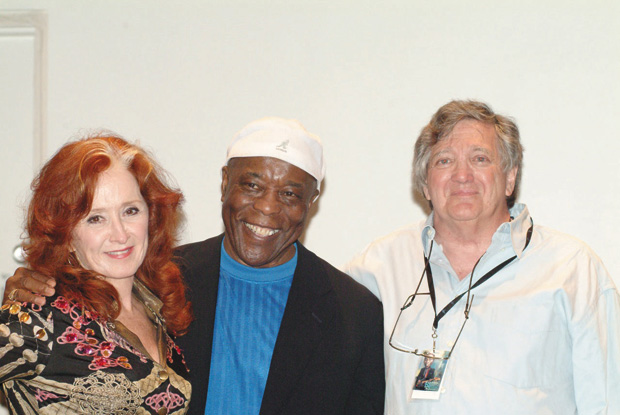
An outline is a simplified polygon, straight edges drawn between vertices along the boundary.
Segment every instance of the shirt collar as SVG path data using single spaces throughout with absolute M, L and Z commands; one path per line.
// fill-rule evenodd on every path
M 431 243 L 434 239 L 436 232 L 433 226 L 434 211 L 432 211 L 425 221 L 421 236 L 422 238 L 422 242 L 425 253 L 427 255 L 430 248 Z
M 160 313 L 162 308 L 163 304 L 160 299 L 156 296 L 138 279 L 134 278 L 133 288 L 133 292 L 136 296 L 147 308 L 153 312 L 155 318 L 163 322 L 164 320 Z
M 510 214 L 513 219 L 510 223 L 502 225 L 509 225 L 509 228 L 513 249 L 518 258 L 521 258 L 524 249 L 528 231 L 531 226 L 533 226 L 533 221 L 525 204 L 517 203 L 510 210 Z
M 496 242 L 501 242 L 509 239 L 515 253 L 520 259 L 525 243 L 528 229 L 533 223 L 526 205 L 517 203 L 510 210 L 510 215 L 513 219 L 500 225 L 494 235 L 492 241 L 492 245 Z M 427 254 L 431 243 L 434 239 L 436 232 L 433 226 L 434 211 L 430 213 L 424 224 L 421 237 L 425 253 Z
M 266 283 L 275 282 L 283 280 L 292 279 L 297 266 L 298 254 L 297 243 L 292 244 L 295 250 L 294 256 L 285 263 L 273 267 L 261 268 L 257 268 L 242 264 L 231 257 L 226 250 L 222 241 L 221 249 L 220 268 L 220 272 L 224 272 L 234 278 L 259 283 Z

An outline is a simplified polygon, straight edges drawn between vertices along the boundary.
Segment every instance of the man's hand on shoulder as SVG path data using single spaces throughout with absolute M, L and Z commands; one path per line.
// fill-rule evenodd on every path
M 45 297 L 54 295 L 56 282 L 53 278 L 47 277 L 32 270 L 21 267 L 16 270 L 14 275 L 8 278 L 5 285 L 3 304 L 10 302 L 28 302 L 40 305 L 44 305 L 46 301 Z

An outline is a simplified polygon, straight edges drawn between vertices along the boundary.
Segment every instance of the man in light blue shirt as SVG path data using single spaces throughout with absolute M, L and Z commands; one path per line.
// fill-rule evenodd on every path
M 487 414 L 620 414 L 620 302 L 618 291 L 599 258 L 581 241 L 534 223 L 525 205 L 515 203 L 519 183 L 523 152 L 516 124 L 508 118 L 496 114 L 485 104 L 473 101 L 453 101 L 440 108 L 420 134 L 415 146 L 414 165 L 414 186 L 430 203 L 433 212 L 426 221 L 405 227 L 372 243 L 345 267 L 345 271 L 369 288 L 383 302 L 387 384 L 385 413 L 394 415 Z M 415 380 L 429 358 L 433 359 L 435 371 L 443 371 L 424 388 L 415 388 Z

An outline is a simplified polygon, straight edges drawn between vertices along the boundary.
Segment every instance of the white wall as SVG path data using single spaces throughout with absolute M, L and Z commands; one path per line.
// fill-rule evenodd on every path
M 456 97 L 486 100 L 496 111 L 516 117 L 526 149 L 521 201 L 528 203 L 536 223 L 549 225 L 582 238 L 598 252 L 620 285 L 620 242 L 616 217 L 620 209 L 620 139 L 617 127 L 620 111 L 620 3 L 614 0 L 534 1 L 439 0 L 329 1 L 164 1 L 2 0 L 0 10 L 43 10 L 48 13 L 47 110 L 47 157 L 80 129 L 107 127 L 152 149 L 186 193 L 188 221 L 184 241 L 200 240 L 220 232 L 219 172 L 229 138 L 247 122 L 269 114 L 297 118 L 311 131 L 323 137 L 329 170 L 317 213 L 306 232 L 305 245 L 338 266 L 376 237 L 425 216 L 423 209 L 413 201 L 410 190 L 412 148 L 416 135 L 439 106 Z

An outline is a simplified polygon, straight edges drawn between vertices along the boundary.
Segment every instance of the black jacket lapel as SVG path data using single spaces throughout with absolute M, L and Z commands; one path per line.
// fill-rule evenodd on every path
M 194 315 L 194 320 L 191 324 L 186 335 L 178 338 L 177 342 L 183 350 L 186 361 L 190 370 L 190 377 L 192 385 L 192 396 L 189 408 L 188 415 L 197 414 L 203 415 L 205 409 L 209 378 L 218 287 L 220 268 L 221 245 L 224 234 L 201 242 L 183 246 L 177 249 L 175 253 L 178 257 L 177 261 L 188 286 L 188 296 L 192 303 Z
M 334 299 L 330 294 L 332 288 L 319 261 L 310 259 L 315 256 L 298 242 L 298 261 L 278 336 L 276 341 L 260 413 L 262 415 L 278 414 L 298 384 L 298 380 L 305 371 L 311 356 L 323 337 L 337 309 L 337 305 Z

